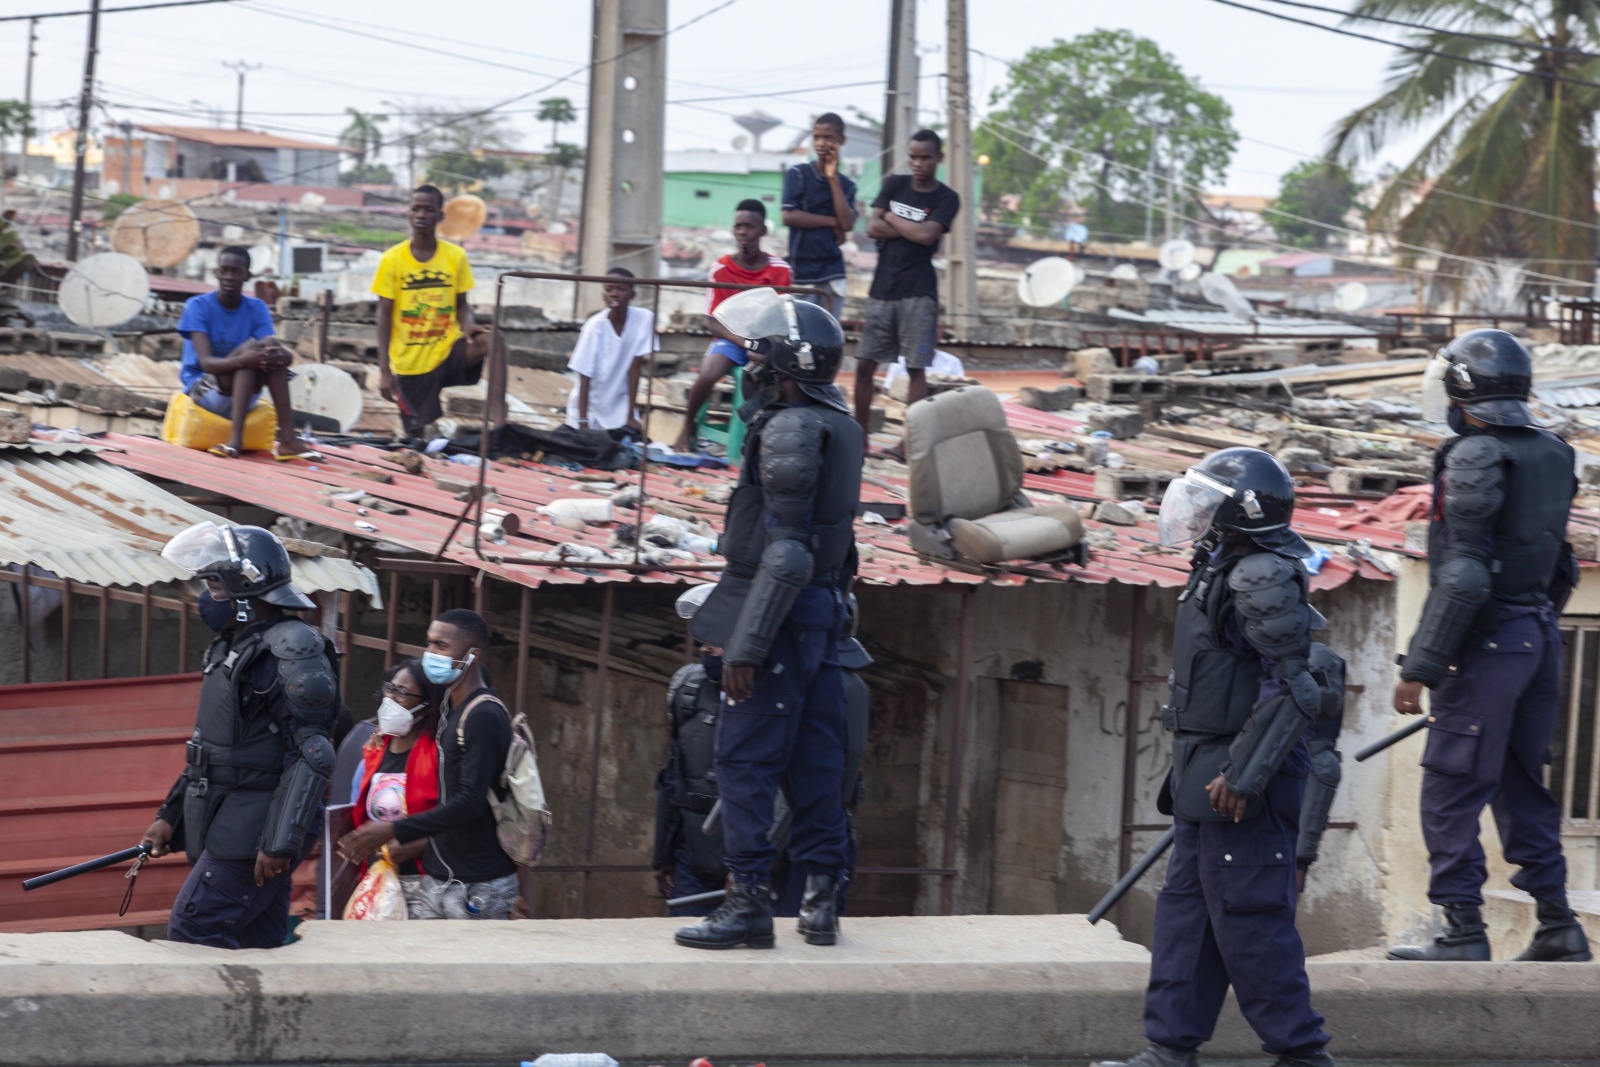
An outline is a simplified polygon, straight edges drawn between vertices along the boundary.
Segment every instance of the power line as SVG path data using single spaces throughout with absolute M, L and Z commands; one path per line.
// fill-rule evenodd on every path
M 247 0 L 165 0 L 161 2 L 101 9 L 100 14 L 186 7 L 223 3 L 247 2 Z M 91 9 L 54 12 L 25 15 L 16 15 L 0 16 L 0 23 L 8 22 L 67 17 L 84 16 L 91 14 Z
M 1600 54 L 1579 49 L 1497 35 L 1485 34 L 1434 26 L 1388 17 L 1353 11 L 1347 11 L 1296 0 L 1265 0 L 1281 5 L 1337 15 L 1349 19 L 1357 19 L 1392 25 L 1430 33 L 1444 33 L 1453 37 L 1474 40 L 1544 53 L 1558 53 L 1593 59 L 1600 58 Z

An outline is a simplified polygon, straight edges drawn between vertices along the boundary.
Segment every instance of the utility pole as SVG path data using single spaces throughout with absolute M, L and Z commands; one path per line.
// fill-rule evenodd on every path
M 35 17 L 29 19 L 27 49 L 25 67 L 24 107 L 29 124 L 32 125 L 33 74 L 36 51 L 36 41 L 37 27 L 39 19 Z M 19 169 L 26 165 L 28 134 L 24 132 L 21 138 Z
M 918 60 L 916 49 L 916 0 L 891 0 L 891 14 L 889 60 L 880 161 L 882 175 L 908 171 L 907 155 L 909 135 L 917 128 Z
M 1177 163 L 1175 151 L 1175 140 L 1170 127 L 1164 127 L 1167 143 L 1166 189 L 1165 214 L 1165 241 L 1172 241 L 1177 235 L 1175 228 L 1175 183 L 1177 176 Z
M 119 124 L 124 142 L 124 176 L 122 192 L 129 195 L 138 195 L 135 190 L 134 185 L 133 154 L 132 137 L 133 126 L 130 121 L 125 120 Z
M 98 29 L 102 0 L 91 0 L 88 36 L 75 141 L 74 177 L 71 198 L 67 238 L 66 259 L 71 262 L 77 261 L 82 227 L 82 213 L 85 189 L 85 170 L 90 118 L 98 44 Z
M 223 61 L 222 65 L 228 69 L 234 70 L 237 75 L 236 112 L 236 129 L 243 129 L 243 108 L 246 73 L 262 69 L 262 64 L 252 64 L 242 60 L 231 63 Z
M 1144 244 L 1151 245 L 1153 241 L 1153 218 L 1155 191 L 1155 167 L 1157 159 L 1157 149 L 1163 126 L 1156 126 L 1147 155 L 1147 162 L 1145 170 L 1145 197 Z
M 947 182 L 961 198 L 960 209 L 947 236 L 945 256 L 949 286 L 949 313 L 959 336 L 966 336 L 979 323 L 976 277 L 976 216 L 978 205 L 975 193 L 973 146 L 971 136 L 970 86 L 966 0 L 947 0 L 947 106 L 949 125 L 945 159 Z

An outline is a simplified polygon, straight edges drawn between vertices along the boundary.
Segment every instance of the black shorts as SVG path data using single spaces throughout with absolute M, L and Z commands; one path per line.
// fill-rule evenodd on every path
M 446 387 L 477 384 L 481 377 L 484 363 L 469 364 L 467 358 L 467 342 L 464 337 L 456 341 L 446 359 L 431 371 L 417 375 L 396 375 L 397 389 L 397 402 L 406 436 L 420 437 L 428 426 L 443 415 L 440 393 Z

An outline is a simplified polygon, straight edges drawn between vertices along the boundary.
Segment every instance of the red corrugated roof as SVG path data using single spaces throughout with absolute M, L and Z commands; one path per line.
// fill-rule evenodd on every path
M 370 446 L 325 449 L 330 458 L 322 464 L 279 464 L 262 455 L 231 461 L 146 438 L 108 434 L 107 440 L 126 451 L 103 453 L 103 458 L 145 474 L 213 491 L 363 538 L 387 541 L 432 554 L 447 536 L 463 505 L 432 482 L 437 473 L 473 482 L 475 469 L 429 456 L 424 473 L 412 476 L 387 459 L 389 453 Z M 864 547 L 860 580 L 875 585 L 1013 584 L 1052 579 L 1174 587 L 1185 583 L 1190 554 L 1160 549 L 1153 521 L 1130 527 L 1113 527 L 1086 520 L 1086 526 L 1113 534 L 1116 545 L 1098 544 L 1086 568 L 1032 566 L 1033 574 L 974 573 L 925 561 L 910 549 L 904 524 L 857 523 L 857 538 Z M 566 541 L 606 548 L 613 536 L 609 527 L 593 526 L 579 533 L 553 525 L 535 509 L 561 497 L 592 497 L 568 471 L 534 462 L 495 462 L 487 479 L 502 507 L 518 513 L 523 530 L 490 554 L 507 558 L 540 554 Z M 633 581 L 677 583 L 694 579 L 678 574 L 535 567 L 481 559 L 472 550 L 470 528 L 458 532 L 443 556 L 525 585 Z M 698 514 L 719 527 L 725 508 L 705 500 L 704 492 L 734 479 L 731 471 L 663 470 L 650 473 L 647 489 L 652 498 Z M 1026 476 L 1027 488 L 1091 502 L 1097 500 L 1091 475 L 1065 471 Z M 1066 437 L 1081 432 L 1081 422 L 1008 404 L 1007 414 L 1017 430 Z M 1340 552 L 1313 579 L 1313 589 L 1332 588 L 1358 575 L 1384 580 L 1389 576 Z M 1359 539 L 1314 507 L 1302 507 L 1296 525 L 1307 537 L 1340 545 Z M 408 508 L 406 515 L 391 515 L 328 497 L 328 487 L 359 490 Z M 1378 548 L 1403 549 L 1403 535 L 1379 528 L 1358 530 Z M 903 495 L 864 483 L 865 503 L 903 503 Z M 363 470 L 381 470 L 393 479 L 386 485 L 357 476 Z M 878 474 L 882 480 L 904 492 L 905 476 Z M 1117 446 L 1133 458 L 1140 448 Z M 618 481 L 635 481 L 637 474 L 623 473 Z M 376 533 L 356 526 L 357 521 L 377 527 Z M 1348 504 L 1335 515 L 1348 518 Z

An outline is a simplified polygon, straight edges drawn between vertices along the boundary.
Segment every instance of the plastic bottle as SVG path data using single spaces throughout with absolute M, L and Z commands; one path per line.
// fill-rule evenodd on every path
M 563 518 L 574 519 L 590 523 L 612 522 L 613 508 L 611 498 L 587 496 L 580 498 L 560 498 L 536 509 L 554 520 Z
M 1099 430 L 1091 432 L 1091 461 L 1097 465 L 1106 465 L 1109 451 L 1109 443 L 1113 437 L 1112 432 L 1105 430 Z
M 701 554 L 715 554 L 718 541 L 714 538 L 692 533 L 681 540 L 678 547 L 685 550 Z
M 618 1062 L 608 1054 L 596 1052 L 586 1053 L 546 1053 L 531 1061 L 522 1061 L 521 1067 L 618 1067 Z

